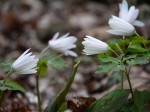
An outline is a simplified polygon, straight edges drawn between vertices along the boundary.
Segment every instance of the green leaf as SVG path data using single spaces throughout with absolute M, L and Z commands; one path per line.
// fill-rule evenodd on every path
M 118 47 L 117 46 L 117 45 L 121 47 L 122 48 L 125 43 L 126 42 L 122 39 L 112 39 L 108 41 L 107 42 L 107 43 L 111 49 L 114 49 L 115 51 L 119 51 Z
M 149 111 L 148 107 L 149 109 L 148 102 L 149 100 L 150 102 L 150 92 L 145 90 L 146 91 L 141 91 L 143 92 L 136 90 L 135 89 L 134 94 L 135 103 L 132 107 L 132 111 L 135 112 L 148 112 Z
M 143 57 L 138 57 L 134 59 L 128 60 L 126 61 L 128 65 L 129 64 L 130 66 L 137 65 L 141 65 L 149 63 L 149 58 L 146 58 L 145 56 Z
M 42 60 L 45 60 L 48 64 L 49 66 L 50 64 L 50 67 L 57 70 L 61 70 L 69 66 L 68 65 L 63 59 L 62 59 L 60 55 L 50 54 L 52 55 L 47 55 L 42 57 Z
M 121 46 L 124 44 L 124 40 L 122 39 L 112 39 L 108 41 L 107 42 L 107 43 L 111 48 L 115 46 L 117 49 L 116 45 L 117 43 L 120 47 Z
M 130 90 L 116 89 L 118 90 L 113 90 L 113 91 L 107 94 L 100 99 L 91 104 L 88 108 L 86 108 L 84 112 L 117 112 L 123 105 L 126 101 L 128 97 L 130 92 L 128 91 Z
M 10 70 L 11 69 L 11 65 L 12 65 L 14 61 L 12 60 L 4 60 L 6 61 L 1 60 L 0 67 L 0 71 L 2 72 L 6 72 Z
M 129 60 L 130 59 L 134 59 L 138 56 L 134 54 L 132 55 L 128 55 L 124 57 L 123 58 L 123 62 Z
M 96 72 L 96 74 L 100 74 L 109 72 L 114 68 L 112 67 L 116 66 L 116 64 L 110 63 L 107 64 L 98 66 L 98 68 Z
M 127 40 L 128 40 L 133 44 L 139 44 L 137 43 L 144 44 L 142 43 L 146 44 L 149 44 L 150 42 L 150 40 L 146 40 L 144 37 L 140 36 L 135 36 L 131 38 L 127 38 Z
M 124 71 L 125 69 L 125 65 L 120 64 L 108 63 L 107 64 L 98 66 L 98 68 L 96 72 L 96 74 L 100 74 L 105 73 L 112 71 L 121 71 L 119 70 Z
M 149 112 L 149 104 L 148 104 L 150 101 L 150 92 L 146 90 L 145 91 L 141 91 L 135 90 L 134 93 L 134 104 L 129 101 L 123 106 L 119 112 Z
M 67 103 L 63 103 L 59 109 L 59 112 L 64 112 L 67 108 Z
M 53 69 L 60 70 L 61 70 L 67 67 L 68 67 L 68 65 L 63 59 L 59 58 L 55 59 L 50 59 L 49 58 L 48 63 Z
M 140 53 L 149 52 L 149 50 L 141 47 L 142 46 L 136 45 L 130 45 L 127 50 L 127 52 Z
M 65 99 L 66 95 L 68 92 L 72 84 L 76 73 L 80 62 L 77 62 L 74 66 L 69 78 L 69 79 L 64 89 L 51 101 L 50 101 L 48 105 L 44 111 L 45 112 L 57 112 L 58 111 L 60 107 L 63 103 Z
M 125 71 L 125 65 L 121 64 L 122 65 L 116 65 L 113 69 L 113 71 Z
M 104 63 L 109 62 L 117 64 L 120 62 L 120 59 L 108 56 L 104 56 L 106 57 L 98 57 L 98 60 L 99 58 L 101 62 L 106 62 Z
M 20 85 L 16 82 L 9 80 L 8 79 L 2 87 L 0 87 L 0 90 L 4 91 L 5 90 L 17 90 L 23 92 L 25 92 L 25 89 Z M 0 85 L 2 85 L 3 81 L 4 80 L 0 80 Z
M 38 74 L 41 76 L 46 76 L 47 75 L 46 72 L 48 68 L 47 61 L 40 59 L 38 63 Z

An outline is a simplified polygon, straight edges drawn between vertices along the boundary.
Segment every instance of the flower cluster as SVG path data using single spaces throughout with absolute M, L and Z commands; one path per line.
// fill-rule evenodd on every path
M 128 11 L 128 5 L 126 0 L 123 0 L 121 4 L 119 4 L 119 9 L 120 9 L 119 13 L 119 17 L 112 15 L 112 18 L 110 18 L 108 23 L 110 27 L 110 29 L 106 32 L 109 32 L 111 34 L 126 36 L 128 36 L 133 35 L 136 31 L 134 27 L 135 26 L 140 26 L 141 28 L 145 24 L 138 20 L 136 20 L 139 13 L 139 12 L 140 11 L 133 6 L 131 6 Z M 59 38 L 59 33 L 56 33 L 51 40 L 48 41 L 48 48 L 50 48 L 54 50 L 63 54 L 68 55 L 75 57 L 77 57 L 77 54 L 73 51 L 70 49 L 76 48 L 75 42 L 77 41 L 77 38 L 73 36 L 69 36 L 69 33 L 66 34 L 60 37 Z M 39 59 L 37 57 L 36 59 L 34 55 L 30 55 L 33 53 L 29 53 L 27 52 L 31 49 L 27 49 L 12 65 L 12 70 L 16 72 L 14 73 L 21 74 L 29 74 L 36 73 L 37 71 L 37 66 L 36 68 Z M 86 36 L 86 37 L 82 43 L 84 45 L 83 54 L 90 55 L 98 54 L 100 53 L 104 53 L 111 49 L 110 48 L 106 43 L 94 38 L 90 36 Z
M 149 63 L 149 50 L 146 48 L 147 41 L 139 40 L 138 37 L 130 38 L 130 40 L 125 38 L 122 40 L 117 41 L 111 40 L 108 44 L 91 36 L 86 36 L 82 42 L 84 48 L 82 53 L 86 55 L 94 55 L 98 54 L 105 53 L 105 55 L 99 55 L 101 61 L 106 63 L 104 66 L 98 67 L 98 72 L 100 73 L 117 72 L 122 73 L 121 84 L 121 90 L 119 94 L 118 94 L 118 90 L 116 91 L 119 96 L 120 97 L 114 97 L 120 99 L 121 92 L 125 96 L 123 92 L 127 93 L 123 101 L 127 101 L 129 95 L 131 92 L 133 102 L 132 103 L 133 105 L 136 104 L 134 100 L 134 94 L 138 93 L 137 91 L 133 92 L 132 86 L 129 75 L 132 66 L 134 65 L 145 64 Z M 51 64 L 52 60 L 56 59 L 60 60 L 57 58 L 63 55 L 75 57 L 79 56 L 71 49 L 77 48 L 76 44 L 77 38 L 74 36 L 69 36 L 69 33 L 59 37 L 59 33 L 56 33 L 48 42 L 47 47 L 41 51 L 39 58 L 31 53 L 29 48 L 11 65 L 11 69 L 6 75 L 3 81 L 0 82 L 0 89 L 1 93 L 0 97 L 2 97 L 3 93 L 6 89 L 11 90 L 19 90 L 24 92 L 24 89 L 16 83 L 14 83 L 8 80 L 7 79 L 12 72 L 16 74 L 34 74 L 36 73 L 35 77 L 36 83 L 36 88 L 38 103 L 38 112 L 42 112 L 40 95 L 39 86 L 39 76 L 45 76 L 49 63 L 52 67 L 52 65 L 57 65 L 61 66 L 66 64 L 63 63 L 62 65 L 60 61 L 57 62 L 55 61 Z M 111 34 L 118 35 L 125 37 L 126 36 L 130 36 L 136 34 L 138 35 L 134 26 L 138 26 L 141 27 L 145 24 L 138 20 L 137 19 L 139 13 L 139 9 L 136 9 L 135 6 L 131 6 L 128 10 L 128 5 L 126 0 L 122 0 L 122 3 L 118 5 L 120 10 L 119 12 L 119 17 L 112 15 L 108 22 L 110 29 L 106 31 Z M 67 83 L 65 88 L 60 93 L 53 101 L 49 103 L 44 112 L 47 111 L 53 111 L 57 112 L 65 99 L 68 91 L 72 84 L 80 62 L 77 62 L 74 66 Z M 44 54 L 45 50 L 50 50 L 55 51 L 62 54 L 52 58 Z M 123 83 L 124 80 L 123 77 L 125 74 L 129 83 L 130 91 L 127 89 L 124 90 Z M 92 108 L 93 109 L 97 110 L 99 109 L 94 107 L 96 103 L 99 104 L 101 103 L 105 104 L 104 100 L 96 100 L 99 102 L 93 103 L 95 104 L 86 108 L 93 112 Z M 117 57 L 112 56 L 108 51 L 111 50 Z M 67 109 L 63 112 L 73 112 L 74 110 Z M 102 98 L 107 100 L 109 95 Z M 114 103 L 116 99 L 108 104 Z M 134 38 L 138 39 L 138 42 L 135 41 Z M 114 93 L 110 93 L 112 98 Z M 1 106 L 1 100 L 0 102 L 0 108 Z M 59 102 L 58 106 L 56 104 Z M 58 68 L 57 66 L 54 68 Z M 144 58 L 148 57 L 147 59 Z M 138 94 L 141 96 L 143 95 Z M 117 111 L 119 110 L 114 110 Z M 95 101 L 95 97 L 94 100 Z
M 119 5 L 119 9 L 120 9 L 119 13 L 119 17 L 113 16 L 112 17 L 109 21 L 108 23 L 111 29 L 107 31 L 109 32 L 109 33 L 117 35 L 129 36 L 134 34 L 135 33 L 135 29 L 134 26 L 138 26 L 140 27 L 144 26 L 144 23 L 140 22 L 142 21 L 136 20 L 136 19 L 139 13 L 139 10 L 137 9 L 133 6 L 130 7 L 128 11 L 128 5 L 126 0 L 123 0 L 121 5 L 120 3 Z
M 113 15 L 112 14 L 112 18 L 110 18 L 108 23 L 111 29 L 110 28 L 107 32 L 111 34 L 124 36 L 128 36 L 133 35 L 133 34 L 137 32 L 136 31 L 134 26 L 138 26 L 140 27 L 144 26 L 144 23 L 140 22 L 142 21 L 136 20 L 136 19 L 139 13 L 139 10 L 137 9 L 133 6 L 132 5 L 128 11 L 128 5 L 126 0 L 123 0 L 121 5 L 120 3 L 119 6 L 119 10 L 120 8 L 119 17 L 117 17 Z M 82 43 L 84 45 L 83 54 L 90 55 L 96 54 L 103 53 L 107 52 L 109 49 L 111 50 L 107 44 L 90 36 L 86 36 L 87 38 L 86 37 Z

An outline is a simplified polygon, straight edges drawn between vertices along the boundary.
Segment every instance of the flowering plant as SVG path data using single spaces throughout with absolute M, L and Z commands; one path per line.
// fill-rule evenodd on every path
M 141 27 L 145 25 L 140 21 L 136 19 L 140 11 L 133 6 L 128 10 L 128 5 L 126 0 L 123 0 L 121 4 L 119 4 L 119 16 L 113 16 L 109 19 L 108 23 L 110 28 L 107 32 L 111 34 L 122 36 L 122 38 L 114 38 L 104 42 L 91 36 L 86 36 L 82 42 L 84 48 L 82 51 L 82 55 L 96 55 L 99 62 L 103 63 L 97 67 L 96 74 L 115 73 L 116 71 L 121 78 L 119 81 L 120 83 L 120 88 L 112 91 L 105 95 L 101 98 L 96 100 L 95 98 L 76 97 L 77 101 L 71 102 L 66 105 L 65 98 L 72 84 L 77 71 L 79 66 L 80 61 L 76 62 L 71 71 L 67 82 L 65 87 L 47 104 L 46 108 L 42 109 L 41 105 L 42 105 L 41 97 L 39 87 L 39 78 L 46 77 L 49 66 L 56 70 L 65 68 L 67 65 L 61 56 L 69 56 L 76 57 L 78 56 L 72 49 L 77 47 L 75 43 L 78 39 L 74 36 L 69 36 L 68 33 L 64 35 L 59 37 L 59 33 L 56 33 L 48 42 L 47 46 L 37 56 L 32 54 L 28 48 L 16 61 L 10 63 L 9 67 L 4 64 L 0 64 L 1 68 L 5 68 L 2 72 L 8 72 L 5 76 L 3 80 L 0 80 L 0 107 L 2 106 L 3 100 L 3 95 L 6 90 L 17 90 L 23 92 L 27 92 L 24 88 L 10 78 L 11 74 L 15 74 L 19 75 L 24 74 L 34 74 L 36 82 L 36 89 L 38 104 L 38 112 L 91 112 L 148 112 L 148 108 L 150 108 L 146 105 L 150 99 L 150 92 L 145 90 L 145 91 L 134 90 L 130 77 L 130 73 L 133 66 L 140 65 L 148 64 L 150 61 L 150 52 L 149 47 L 150 41 L 141 36 L 136 32 L 136 28 L 133 26 L 139 26 Z M 127 79 L 130 88 L 124 89 L 124 80 Z M 3 111 L 1 107 L 0 111 Z

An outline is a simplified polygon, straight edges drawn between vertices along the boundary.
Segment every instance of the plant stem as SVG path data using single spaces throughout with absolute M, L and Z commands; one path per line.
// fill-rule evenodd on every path
M 12 68 L 6 75 L 4 78 L 3 82 L 1 86 L 2 88 L 5 84 L 7 79 L 10 75 L 12 71 Z M 3 91 L 0 91 L 0 110 L 1 108 L 3 97 Z
M 39 55 L 40 59 L 43 55 L 43 53 L 45 53 L 49 48 L 49 46 L 48 46 L 44 48 Z
M 126 73 L 125 71 L 127 79 L 129 84 L 130 90 L 132 96 L 133 104 L 134 102 L 134 97 L 132 85 L 130 79 L 129 74 L 131 67 L 130 67 L 128 71 L 126 69 Z
M 63 56 L 63 54 L 59 54 L 61 55 L 58 55 L 55 57 L 51 59 L 54 60 Z
M 39 75 L 37 74 L 35 75 L 36 79 L 36 89 L 38 101 L 38 112 L 42 112 L 41 103 L 40 93 L 39 88 Z
M 39 73 L 38 71 L 36 75 L 35 73 L 36 86 L 36 90 L 38 102 L 38 112 L 42 112 L 41 103 L 41 97 L 39 89 Z M 39 59 L 42 58 L 44 52 L 45 53 L 49 48 L 49 46 L 48 46 L 44 48 L 39 55 Z M 40 69 L 40 68 L 39 67 L 39 69 Z
M 121 53 L 124 54 L 124 53 L 118 44 L 118 42 L 116 45 Z
M 124 80 L 124 76 L 122 75 L 124 75 L 122 71 L 121 72 L 121 89 L 124 89 L 124 85 L 123 84 Z
M 119 56 L 114 50 L 109 47 L 110 51 L 111 50 L 118 58 Z
M 123 40 L 125 40 L 125 36 L 123 36 Z
M 125 54 L 125 49 L 126 45 L 125 47 L 126 41 L 125 40 L 125 36 L 123 36 L 123 51 Z
M 45 52 L 49 49 L 49 46 L 45 47 L 41 52 L 41 54 Z
M 140 37 L 140 36 L 136 31 L 135 33 L 136 35 Z
M 6 75 L 4 78 L 2 85 L 3 86 L 6 82 L 7 79 L 10 75 L 12 71 L 12 68 Z
M 3 97 L 3 91 L 0 91 L 0 111 L 1 109 Z

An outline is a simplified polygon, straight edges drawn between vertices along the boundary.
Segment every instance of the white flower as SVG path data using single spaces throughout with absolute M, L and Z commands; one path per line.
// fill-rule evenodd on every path
M 81 43 L 84 45 L 83 54 L 90 55 L 99 54 L 100 53 L 104 53 L 108 51 L 109 50 L 109 46 L 105 43 L 97 39 L 90 36 L 85 36 L 88 37 L 83 39 L 85 40 Z
M 35 58 L 35 55 L 31 55 L 32 53 L 33 52 L 28 53 L 28 51 L 31 49 L 26 50 L 14 63 L 13 63 L 11 67 L 13 71 L 17 74 L 33 74 L 37 72 L 37 68 L 36 67 L 39 59 Z
M 66 34 L 60 37 L 59 38 L 59 33 L 56 33 L 50 41 L 49 39 L 49 43 L 48 41 L 49 45 L 49 47 L 52 48 L 52 49 L 62 53 L 66 55 L 71 55 L 69 56 L 77 57 L 77 54 L 69 49 L 76 48 L 75 42 L 77 41 L 77 38 L 73 36 L 69 36 L 69 33 Z
M 136 9 L 135 6 L 131 6 L 128 11 L 128 5 L 126 0 L 122 0 L 122 4 L 119 4 L 119 10 L 120 8 L 119 17 L 120 18 L 126 21 L 135 26 L 143 27 L 144 25 L 144 23 L 140 22 L 142 21 L 136 20 L 139 13 L 139 9 Z
M 112 16 L 112 17 L 109 21 L 108 23 L 111 29 L 106 32 L 117 35 L 129 36 L 135 33 L 135 28 L 130 24 L 122 19 L 119 18 L 115 16 Z

